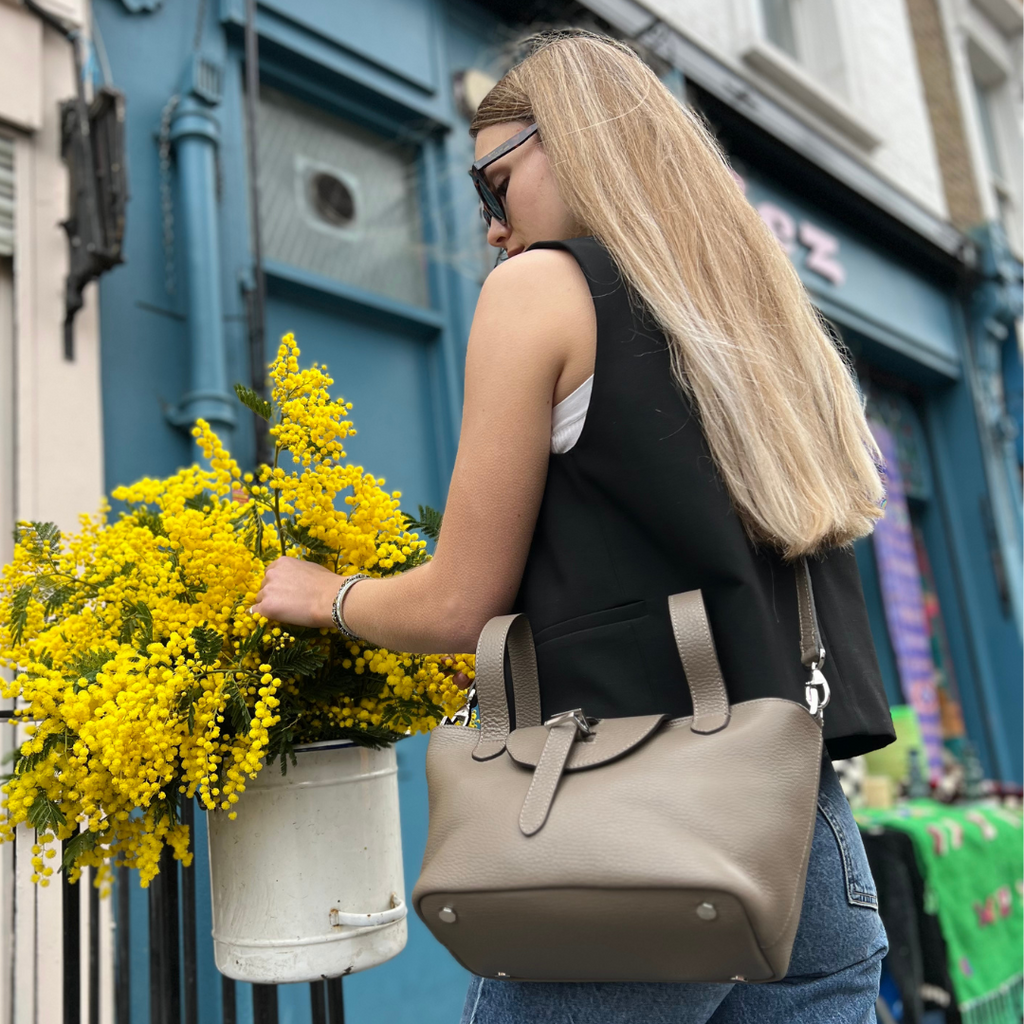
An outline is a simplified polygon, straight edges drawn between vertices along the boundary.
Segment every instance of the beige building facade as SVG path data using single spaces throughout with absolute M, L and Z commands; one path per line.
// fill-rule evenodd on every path
M 0 0 L 0 561 L 6 562 L 11 555 L 13 527 L 18 520 L 55 521 L 65 532 L 77 528 L 79 512 L 96 510 L 104 489 L 97 303 L 94 284 L 87 287 L 85 305 L 74 322 L 74 359 L 64 355 L 64 294 L 69 245 L 62 223 L 68 215 L 69 181 L 61 156 L 60 102 L 75 95 L 74 69 L 69 41 L 34 12 L 12 0 Z M 62 1020 L 62 888 L 58 874 L 45 890 L 31 884 L 29 864 L 33 834 L 27 828 L 14 844 L 0 846 L 0 1024 L 40 1024 Z M 88 9 L 84 0 L 42 0 L 45 11 L 88 36 Z M 100 998 L 103 1020 L 112 1020 L 112 946 L 101 942 Z M 87 948 L 89 902 L 85 885 L 74 894 L 81 900 L 82 948 Z M 11 727 L 0 723 L 0 751 L 7 753 L 16 741 Z M 110 935 L 109 900 L 99 910 L 101 933 Z
M 935 216 L 945 218 L 948 213 L 927 106 L 915 58 L 914 39 L 905 0 L 873 0 L 869 3 L 829 0 L 646 0 L 644 6 L 806 125 L 809 130 L 828 141 L 906 194 Z

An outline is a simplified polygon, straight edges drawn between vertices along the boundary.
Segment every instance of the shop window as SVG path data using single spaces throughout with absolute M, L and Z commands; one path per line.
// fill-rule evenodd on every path
M 258 123 L 260 215 L 265 258 L 413 305 L 428 305 L 428 291 L 418 192 L 417 149 L 386 138 L 270 87 L 260 88 Z
M 942 741 L 964 736 L 960 702 L 941 604 L 925 539 L 925 525 L 932 497 L 932 476 L 924 428 L 913 402 L 902 392 L 885 388 L 866 376 L 861 378 L 866 414 L 890 467 L 886 475 L 886 518 L 876 526 L 869 545 L 861 545 L 858 556 L 872 630 L 890 702 L 895 698 L 915 707 L 930 749 L 929 760 L 933 773 L 939 766 Z
M 866 402 L 866 416 L 883 424 L 889 430 L 896 444 L 897 456 L 905 494 L 909 498 L 926 502 L 932 496 L 932 478 L 924 430 L 914 406 L 906 396 L 898 392 L 881 388 L 868 381 L 862 381 Z

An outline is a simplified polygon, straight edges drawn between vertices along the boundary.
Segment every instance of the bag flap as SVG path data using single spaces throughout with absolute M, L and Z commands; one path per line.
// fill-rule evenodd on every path
M 610 762 L 624 755 L 647 740 L 669 715 L 657 715 L 602 719 L 592 726 L 591 737 L 578 736 L 572 747 L 565 765 L 565 771 L 583 770 Z M 513 760 L 526 767 L 537 767 L 550 730 L 542 725 L 513 730 L 507 737 L 506 748 Z

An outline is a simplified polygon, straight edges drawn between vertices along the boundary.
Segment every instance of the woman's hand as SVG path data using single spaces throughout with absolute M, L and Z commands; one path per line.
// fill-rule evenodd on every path
M 252 612 L 281 623 L 315 628 L 333 627 L 332 610 L 333 601 L 344 579 L 323 566 L 287 556 L 276 559 L 266 567 L 265 575 Z

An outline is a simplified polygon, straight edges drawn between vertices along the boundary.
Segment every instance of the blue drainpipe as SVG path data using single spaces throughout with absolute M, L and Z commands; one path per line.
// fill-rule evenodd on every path
M 226 445 L 230 446 L 236 421 L 236 399 L 228 386 L 227 359 L 223 320 L 217 192 L 217 148 L 219 144 L 219 125 L 209 100 L 220 98 L 196 88 L 197 81 L 209 85 L 212 75 L 219 75 L 220 67 L 197 57 L 189 65 L 190 86 L 173 112 L 170 137 L 176 154 L 181 241 L 184 247 L 187 297 L 187 325 L 190 349 L 190 387 L 176 407 L 167 413 L 171 423 L 188 430 L 199 416 L 208 421 Z

